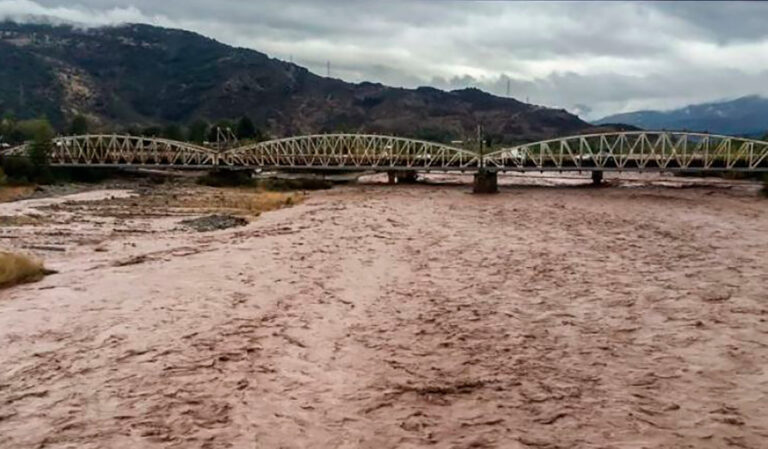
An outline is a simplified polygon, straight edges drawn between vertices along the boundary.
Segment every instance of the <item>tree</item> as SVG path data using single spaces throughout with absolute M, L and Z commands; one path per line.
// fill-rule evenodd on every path
M 203 120 L 195 120 L 189 127 L 189 136 L 188 134 L 189 141 L 201 144 L 205 141 L 208 133 L 208 123 Z
M 145 128 L 141 131 L 141 135 L 147 137 L 158 137 L 161 135 L 162 131 L 160 127 L 158 126 L 150 126 Z
M 254 125 L 252 121 L 246 116 L 242 116 L 238 122 L 235 133 L 238 139 L 250 139 L 256 137 L 256 130 Z
M 15 120 L 12 115 L 6 113 L 0 121 L 0 143 L 15 143 L 15 140 L 12 135 L 16 128 L 15 124 Z
M 174 124 L 170 124 L 163 129 L 162 136 L 168 139 L 180 141 L 184 139 L 183 133 L 181 129 L 178 125 Z
M 42 132 L 47 132 L 53 135 L 54 131 L 52 126 L 46 118 L 35 119 L 23 120 L 16 122 L 15 126 L 17 131 L 22 137 L 24 141 L 32 140 Z
M 84 135 L 88 133 L 88 123 L 86 117 L 82 115 L 78 114 L 73 119 L 69 129 L 69 135 Z
M 32 141 L 27 150 L 30 163 L 32 164 L 35 178 L 39 181 L 44 181 L 50 179 L 50 155 L 53 148 L 53 144 L 52 139 L 54 134 L 53 129 L 47 121 L 43 119 L 38 121 Z
M 138 136 L 142 135 L 142 133 L 141 129 L 134 125 L 132 125 L 124 129 L 125 133 L 131 136 Z

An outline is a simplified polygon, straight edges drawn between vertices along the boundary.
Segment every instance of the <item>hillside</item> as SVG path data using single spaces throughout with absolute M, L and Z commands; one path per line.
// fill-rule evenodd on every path
M 0 67 L 0 114 L 11 112 L 20 119 L 44 115 L 60 128 L 77 113 L 85 114 L 102 129 L 118 129 L 134 126 L 185 124 L 199 118 L 210 120 L 248 116 L 264 131 L 275 136 L 315 132 L 364 131 L 414 136 L 438 140 L 458 139 L 474 135 L 477 124 L 482 123 L 487 135 L 497 141 L 509 142 L 534 140 L 587 130 L 592 127 L 567 111 L 540 107 L 470 89 L 447 92 L 431 88 L 405 89 L 370 83 L 355 84 L 318 76 L 299 66 L 271 58 L 257 51 L 231 47 L 191 32 L 141 25 L 80 29 L 67 26 L 34 25 L 0 22 L 0 49 L 4 62 Z
M 647 129 L 662 129 L 700 131 L 732 135 L 762 136 L 768 131 L 768 99 L 757 96 L 748 96 L 729 101 L 693 105 L 670 111 L 641 111 L 612 115 L 596 121 L 595 124 L 624 123 Z

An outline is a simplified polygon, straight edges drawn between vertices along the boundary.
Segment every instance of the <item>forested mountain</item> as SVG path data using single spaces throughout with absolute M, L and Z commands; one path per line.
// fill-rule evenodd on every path
M 266 134 L 277 136 L 317 132 L 366 131 L 442 140 L 459 139 L 474 135 L 478 123 L 483 125 L 486 135 L 497 141 L 512 142 L 534 140 L 586 130 L 592 127 L 567 111 L 541 107 L 471 89 L 447 92 L 431 88 L 405 89 L 370 83 L 355 84 L 316 75 L 297 65 L 271 58 L 257 51 L 231 47 L 191 32 L 141 25 L 94 28 L 85 28 L 0 22 L 0 114 L 12 113 L 18 118 L 46 116 L 61 130 L 76 116 L 83 113 L 96 128 L 118 129 L 175 123 L 186 125 L 197 119 L 214 120 L 247 116 Z

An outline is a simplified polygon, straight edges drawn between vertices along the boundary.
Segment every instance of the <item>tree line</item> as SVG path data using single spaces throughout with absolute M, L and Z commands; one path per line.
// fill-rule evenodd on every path
M 175 140 L 192 142 L 200 144 L 217 141 L 217 128 L 241 140 L 252 141 L 260 141 L 265 139 L 265 134 L 261 129 L 257 128 L 249 117 L 244 116 L 235 121 L 227 119 L 218 120 L 212 123 L 201 119 L 192 122 L 186 126 L 174 123 L 163 126 L 150 126 L 144 127 L 132 126 L 120 129 L 114 129 L 105 133 L 116 133 L 150 137 L 157 137 Z M 86 117 L 82 115 L 76 115 L 65 129 L 56 130 L 46 118 L 18 120 L 8 113 L 0 121 L 0 147 L 18 145 L 33 140 L 39 129 L 43 128 L 50 132 L 52 136 L 56 134 L 71 135 L 82 135 L 95 131 Z M 106 132 L 102 128 L 99 132 Z
M 0 185 L 7 183 L 33 183 L 46 184 L 56 181 L 69 180 L 97 180 L 104 174 L 93 172 L 87 169 L 79 169 L 51 168 L 49 161 L 53 146 L 53 139 L 57 134 L 72 135 L 82 135 L 95 132 L 86 117 L 81 115 L 75 116 L 65 129 L 56 130 L 46 118 L 18 120 L 7 113 L 0 121 L 0 150 L 28 142 L 27 157 L 0 157 Z M 114 131 L 99 131 L 150 137 L 158 137 L 201 144 L 210 143 L 217 144 L 218 130 L 223 130 L 227 136 L 235 136 L 238 140 L 251 142 L 264 140 L 264 135 L 260 129 L 256 128 L 251 120 L 245 116 L 236 121 L 220 120 L 213 123 L 198 119 L 187 126 L 171 124 L 165 126 L 131 127 Z

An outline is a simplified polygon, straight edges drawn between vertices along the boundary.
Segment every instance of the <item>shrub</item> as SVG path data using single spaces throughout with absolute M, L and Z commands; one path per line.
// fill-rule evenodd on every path
M 8 157 L 3 157 L 0 162 L 0 166 L 8 179 L 5 181 L 9 184 L 24 184 L 30 182 L 35 176 L 35 170 L 30 160 L 25 157 L 13 156 Z
M 6 287 L 27 282 L 33 282 L 39 280 L 45 275 L 52 272 L 44 268 L 41 262 L 25 255 L 12 253 L 4 251 L 0 251 L 0 288 Z
M 34 169 L 34 181 L 47 184 L 53 182 L 53 177 L 50 168 L 50 157 L 53 147 L 53 132 L 49 125 L 42 124 L 35 130 L 33 141 L 27 145 L 27 155 Z
M 0 202 L 9 202 L 27 198 L 35 191 L 35 187 L 31 185 L 0 185 Z M 0 226 L 4 224 L 2 219 L 5 217 L 0 217 Z M 11 217 L 17 217 L 16 215 Z
M 105 180 L 114 178 L 119 176 L 120 172 L 116 169 L 102 168 L 78 167 L 52 167 L 51 172 L 55 180 L 62 182 L 98 183 Z
M 274 191 L 312 190 L 323 190 L 333 188 L 333 183 L 334 182 L 322 179 L 314 179 L 310 178 L 306 179 L 293 179 L 271 178 L 258 180 L 257 185 L 265 190 Z
M 197 184 L 213 187 L 227 187 L 250 186 L 254 186 L 255 182 L 249 171 L 225 171 L 213 171 L 197 179 Z

